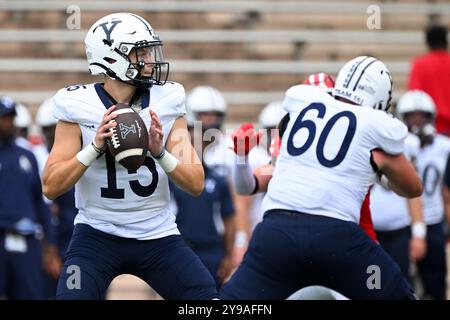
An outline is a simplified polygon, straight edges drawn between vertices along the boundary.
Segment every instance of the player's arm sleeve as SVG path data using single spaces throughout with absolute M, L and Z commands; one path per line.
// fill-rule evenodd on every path
M 68 122 L 74 122 L 71 116 L 70 109 L 66 100 L 67 100 L 64 96 L 66 89 L 61 89 L 51 99 L 53 115 L 55 119 Z
M 401 121 L 386 114 L 381 115 L 385 117 L 380 117 L 377 122 L 375 120 L 369 124 L 368 133 L 371 143 L 370 149 L 380 149 L 386 153 L 392 155 L 398 155 L 404 152 L 404 146 L 406 137 L 408 133 L 408 129 Z
M 251 195 L 257 192 L 258 188 L 258 182 L 247 159 L 244 157 L 235 156 L 235 160 L 231 171 L 232 178 L 232 182 L 233 186 L 238 194 L 243 195 Z
M 224 178 L 222 182 L 221 180 L 221 215 L 223 219 L 224 219 L 231 216 L 235 214 L 235 209 L 233 203 L 231 194 L 230 187 L 225 179 Z
M 41 224 L 44 231 L 45 237 L 48 244 L 56 245 L 56 226 L 52 222 L 50 209 L 48 205 L 44 202 L 41 184 L 41 180 L 39 175 L 37 163 L 35 159 L 31 158 L 33 169 L 33 197 L 37 214 L 38 222 Z

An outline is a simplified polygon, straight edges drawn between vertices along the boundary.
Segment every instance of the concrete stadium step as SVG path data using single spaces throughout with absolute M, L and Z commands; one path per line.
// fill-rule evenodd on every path
M 336 29 L 343 28 L 365 29 L 369 14 L 365 12 L 371 4 L 379 6 L 382 17 L 382 28 L 389 28 L 398 27 L 410 30 L 418 30 L 423 28 L 431 18 L 441 17 L 443 23 L 447 23 L 450 15 L 450 5 L 444 2 L 436 4 L 432 3 L 379 3 L 367 3 L 356 1 L 337 2 L 287 1 L 207 1 L 152 1 L 152 5 L 144 1 L 109 1 L 107 11 L 103 1 L 77 1 L 81 12 L 81 23 L 83 28 L 87 28 L 99 18 L 111 12 L 132 11 L 145 17 L 158 29 L 169 27 L 176 28 L 203 28 L 207 27 L 226 28 L 235 28 L 241 26 L 245 26 L 249 28 L 287 28 L 304 28 L 319 27 Z M 64 27 L 67 17 L 66 10 L 70 5 L 74 5 L 73 1 L 30 1 L 0 1 L 1 16 L 0 14 L 0 28 L 26 28 Z
M 318 13 L 265 13 L 256 18 L 230 12 L 216 13 L 161 13 L 135 12 L 149 21 L 156 31 L 164 29 L 235 29 L 244 28 L 261 30 L 270 28 L 274 30 L 291 29 L 315 29 L 320 28 L 328 30 L 350 29 L 355 30 L 367 30 L 367 20 L 368 16 L 364 11 L 358 14 Z M 1 12 L 0 17 L 0 28 L 9 29 L 34 28 L 66 28 L 66 19 L 70 16 L 60 12 L 50 11 L 46 12 L 27 12 L 15 13 Z M 395 29 L 407 31 L 420 31 L 424 29 L 430 20 L 430 16 L 422 14 L 418 15 L 390 15 L 387 11 L 381 18 L 381 29 Z M 84 12 L 81 16 L 81 28 L 86 29 L 100 18 L 112 12 L 110 11 L 102 12 Z M 448 25 L 450 21 L 450 14 L 439 17 L 441 22 Z
M 208 45 L 199 43 L 189 44 L 173 44 L 169 43 L 164 46 L 165 57 L 168 61 L 179 60 L 188 57 L 198 60 L 225 60 L 229 59 L 236 60 L 275 60 L 288 61 L 315 60 L 332 61 L 339 60 L 343 61 L 362 54 L 375 56 L 382 60 L 403 60 L 408 61 L 427 51 L 425 45 L 357 44 L 333 44 L 311 43 L 300 44 L 286 43 L 212 43 Z M 72 58 L 85 59 L 85 49 L 82 43 L 74 44 L 54 43 L 46 44 L 24 43 L 3 43 L 0 58 L 8 58 L 12 57 L 19 58 Z
M 272 91 L 284 91 L 292 85 L 302 82 L 306 76 L 306 73 L 288 74 L 221 74 L 213 72 L 192 74 L 186 73 L 173 72 L 170 76 L 170 80 L 178 82 L 184 85 L 187 91 L 195 86 L 202 85 L 212 85 L 224 91 L 255 91 L 259 92 Z M 55 91 L 61 88 L 75 84 L 84 83 L 101 82 L 103 78 L 91 76 L 86 72 L 37 73 L 29 72 L 6 72 L 1 73 L 0 82 L 1 91 L 15 91 L 19 90 L 28 91 Z M 394 84 L 395 90 L 405 90 L 407 83 L 407 74 L 393 74 Z M 317 72 L 322 71 L 322 69 L 318 68 L 312 72 Z
M 267 29 L 254 30 L 242 29 L 227 30 L 205 29 L 186 30 L 170 29 L 160 29 L 157 33 L 165 43 L 181 43 L 185 44 L 196 43 L 206 44 L 217 43 L 308 43 L 335 44 L 369 44 L 373 43 L 388 44 L 405 44 L 414 45 L 421 44 L 425 41 L 425 37 L 422 31 L 408 31 L 391 29 L 389 30 L 354 30 L 348 29 L 330 30 L 318 28 L 316 29 L 298 29 L 294 30 L 286 29 L 279 29 L 275 30 L 269 28 Z M 50 29 L 22 28 L 20 29 L 0 29 L 0 42 L 7 43 L 13 42 L 26 43 L 78 43 L 83 41 L 87 33 L 87 29 L 74 30 L 68 30 L 63 28 L 57 29 Z
M 192 57 L 196 59 L 273 59 L 289 60 L 308 59 L 344 60 L 362 53 L 374 55 L 381 59 L 410 59 L 425 51 L 423 32 L 381 31 L 355 31 L 349 30 L 327 31 L 316 29 L 299 31 L 287 30 L 204 30 L 187 31 L 175 30 L 162 30 L 160 34 L 164 40 L 166 56 L 172 59 L 182 59 L 186 57 Z M 43 58 L 47 57 L 54 58 L 62 57 L 67 58 L 85 58 L 85 49 L 83 43 L 86 30 L 76 30 L 72 31 L 55 29 L 22 29 L 20 30 L 0 30 L 0 41 L 2 45 L 0 57 Z
M 274 60 L 256 60 L 224 59 L 220 60 L 210 59 L 203 59 L 201 60 L 191 59 L 171 60 L 171 70 L 176 73 L 216 73 L 231 74 L 235 73 L 246 74 L 298 74 L 316 72 L 319 70 L 323 72 L 336 73 L 343 66 L 346 61 L 332 61 L 314 60 L 310 61 Z M 73 72 L 83 72 L 88 70 L 88 62 L 84 59 L 28 59 L 2 58 L 0 61 L 0 72 L 46 72 L 50 73 Z M 401 61 L 384 61 L 390 70 L 392 74 L 407 74 L 409 70 L 409 62 Z
M 243 90 L 252 91 L 283 91 L 295 84 L 302 82 L 307 74 L 322 71 L 319 67 L 312 72 L 293 74 L 220 74 L 211 72 L 207 74 L 190 74 L 173 72 L 169 77 L 170 80 L 182 83 L 187 90 L 198 85 L 211 85 L 226 91 L 239 91 Z M 14 73 L 9 72 L 7 73 L 1 73 L 0 82 L 0 87 L 2 91 L 21 90 L 55 90 L 75 84 L 84 83 L 101 82 L 103 78 L 92 76 L 85 72 L 81 73 L 68 72 L 59 74 L 53 73 L 38 73 L 26 72 Z M 396 90 L 405 90 L 407 82 L 407 74 L 393 74 L 394 85 Z

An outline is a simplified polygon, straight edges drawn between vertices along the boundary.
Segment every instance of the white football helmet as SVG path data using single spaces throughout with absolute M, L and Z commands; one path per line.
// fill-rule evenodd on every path
M 27 107 L 20 103 L 16 103 L 16 115 L 14 119 L 14 125 L 18 128 L 28 128 L 32 123 L 32 119 L 31 114 Z
M 272 128 L 277 126 L 281 119 L 286 113 L 282 108 L 281 106 L 282 102 L 280 101 L 275 101 L 270 103 L 261 111 L 261 112 L 259 116 L 259 123 L 261 127 L 268 128 Z
M 419 111 L 429 113 L 434 117 L 435 113 L 435 105 L 433 100 L 426 92 L 419 90 L 412 90 L 407 92 L 401 96 L 397 105 L 396 110 L 399 115 L 403 117 L 403 115 L 409 112 L 414 112 Z
M 51 98 L 48 98 L 41 104 L 37 112 L 36 117 L 36 122 L 38 126 L 43 127 L 49 127 L 57 124 L 57 122 L 56 118 L 54 118 L 52 110 L 53 103 Z
M 187 123 L 187 127 L 190 128 L 190 127 L 194 127 L 195 121 L 195 117 L 192 111 L 188 108 L 186 108 L 186 112 L 185 117 Z
M 162 85 L 166 82 L 169 70 L 169 64 L 164 61 L 162 50 L 162 43 L 159 37 L 154 32 L 149 23 L 140 16 L 130 13 L 116 13 L 106 16 L 95 22 L 89 30 L 85 38 L 86 52 L 90 72 L 94 75 L 104 74 L 110 77 L 133 85 L 140 88 L 148 88 L 154 85 Z M 150 64 L 154 67 L 151 76 L 144 76 L 140 74 L 146 64 Z M 129 57 L 130 53 L 136 54 L 136 62 L 133 64 Z M 145 62 L 144 57 L 151 59 Z
M 206 112 L 211 112 L 226 113 L 227 105 L 225 99 L 221 93 L 216 89 L 212 87 L 208 86 L 198 86 L 193 89 L 188 96 L 186 101 L 188 107 L 191 111 L 195 113 Z
M 390 106 L 392 96 L 393 86 L 392 79 L 389 71 L 383 63 L 375 58 L 366 56 L 360 56 L 351 60 L 344 65 L 339 72 L 336 81 L 333 92 L 333 96 L 343 98 L 359 105 L 369 106 L 377 109 L 386 111 Z

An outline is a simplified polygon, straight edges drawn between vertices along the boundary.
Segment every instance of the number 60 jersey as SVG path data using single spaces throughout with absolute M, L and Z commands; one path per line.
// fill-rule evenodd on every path
M 111 154 L 107 153 L 95 161 L 86 171 L 77 183 L 75 195 L 76 205 L 79 211 L 74 223 L 86 223 L 104 232 L 124 237 L 142 239 L 149 239 L 178 233 L 173 216 L 168 210 L 169 197 L 168 178 L 157 162 L 148 154 L 144 164 L 136 171 L 130 171 L 115 161 Z M 79 124 L 82 135 L 82 143 L 83 147 L 92 142 L 105 112 L 112 104 L 100 83 L 85 85 L 78 85 L 59 90 L 53 99 L 53 113 L 56 119 Z M 134 107 L 141 109 L 139 113 L 149 129 L 150 123 L 149 107 L 157 113 L 163 125 L 164 139 L 164 145 L 176 118 L 185 115 L 185 94 L 184 89 L 180 84 L 168 82 L 165 86 L 155 86 L 148 90 L 143 91 L 140 98 L 134 103 Z
M 287 92 L 282 106 L 289 114 L 290 120 L 282 139 L 282 146 L 275 170 L 262 205 L 264 212 L 273 209 L 293 210 L 309 214 L 320 215 L 359 223 L 361 206 L 369 187 L 375 182 L 376 174 L 371 164 L 371 150 L 380 149 L 393 155 L 402 153 L 407 130 L 405 125 L 385 112 L 365 106 L 352 105 L 338 101 L 320 89 L 305 85 L 292 86 Z

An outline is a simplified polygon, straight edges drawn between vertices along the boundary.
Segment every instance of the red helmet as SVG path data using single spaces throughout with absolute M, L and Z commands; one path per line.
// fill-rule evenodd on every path
M 308 75 L 302 84 L 304 84 L 326 89 L 326 93 L 327 92 L 331 94 L 335 84 L 336 79 L 335 77 L 325 73 L 318 73 L 314 74 Z

